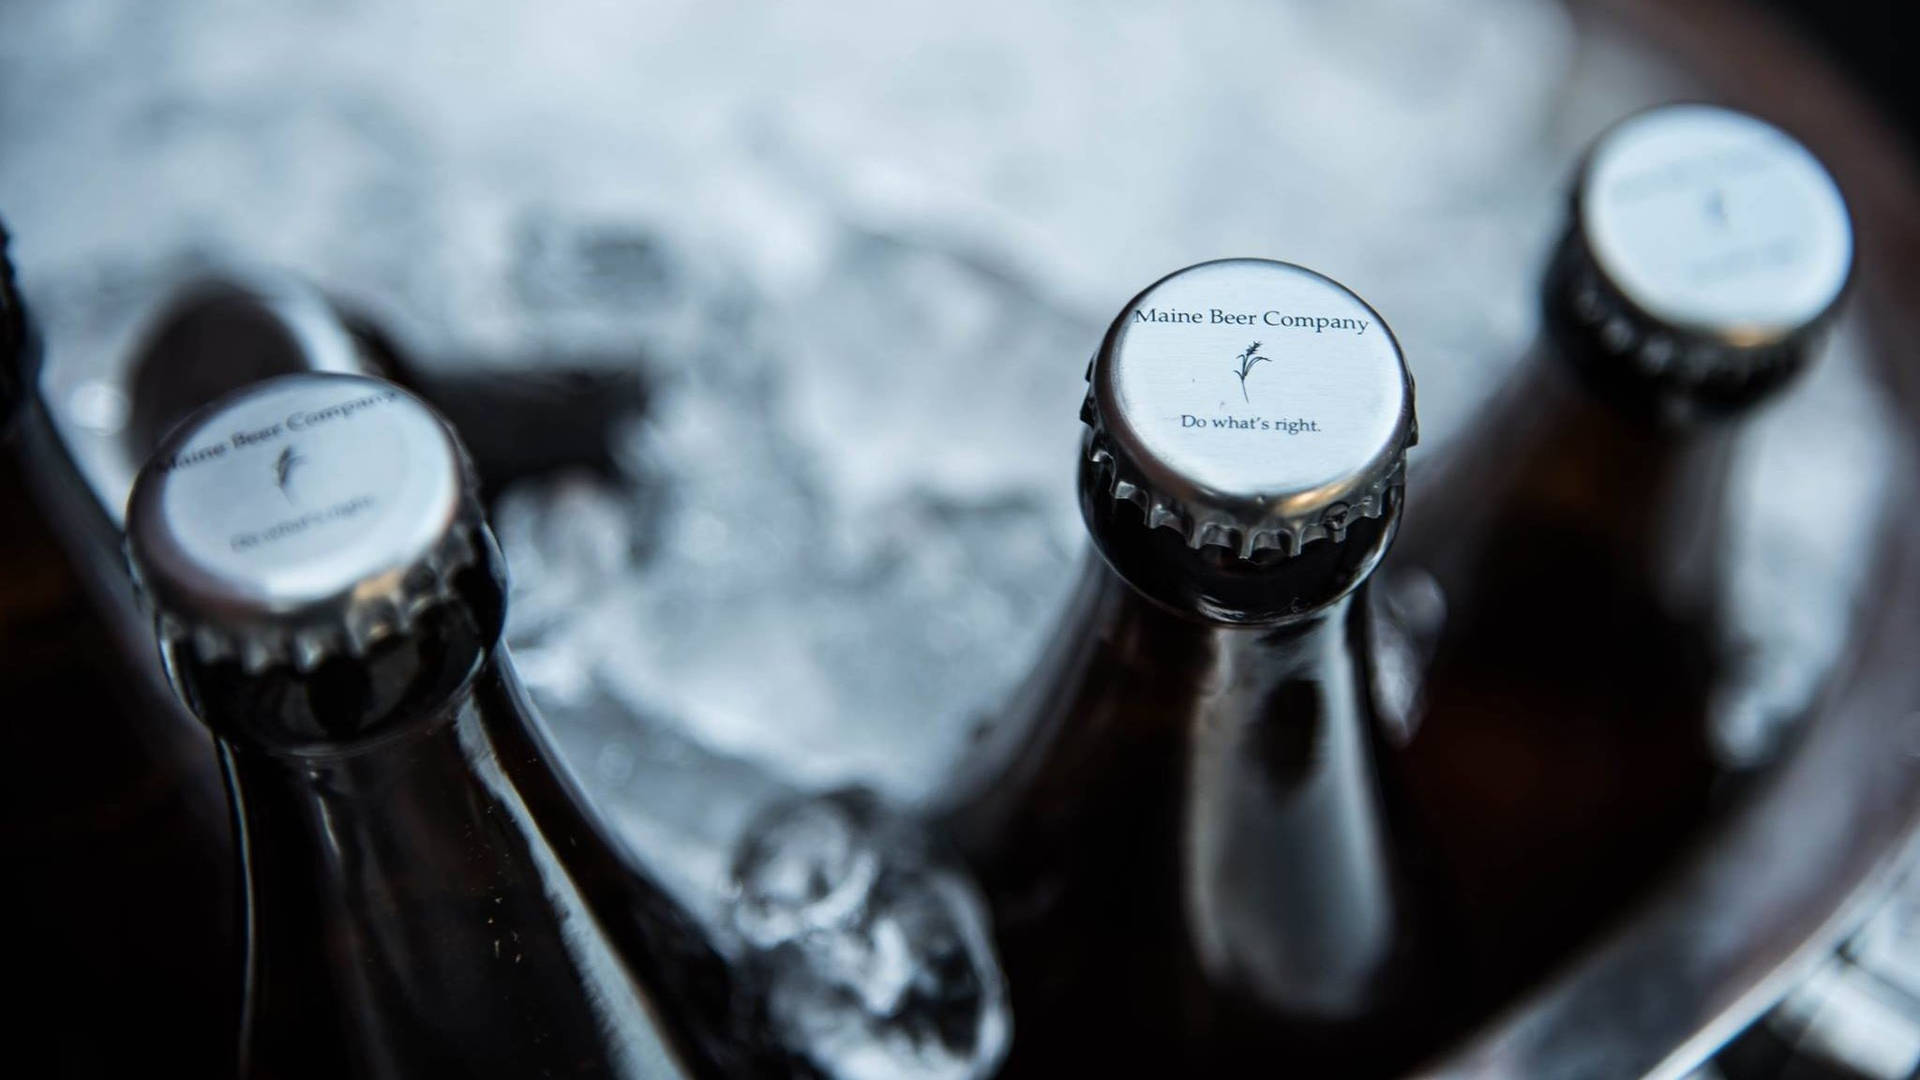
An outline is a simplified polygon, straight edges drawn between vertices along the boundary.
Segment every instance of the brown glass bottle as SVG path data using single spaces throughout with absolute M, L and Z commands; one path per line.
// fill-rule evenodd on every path
M 230 396 L 177 427 L 137 481 L 128 516 L 129 555 L 154 608 L 169 667 L 183 700 L 213 731 L 229 783 L 242 872 L 248 941 L 240 1073 L 257 1077 L 573 1076 L 718 1077 L 769 1075 L 779 1069 L 729 971 L 687 916 L 610 842 L 547 743 L 499 639 L 505 599 L 499 557 L 479 512 L 472 472 L 446 423 L 392 384 L 353 376 L 299 375 L 271 380 Z
M 121 626 L 91 600 L 89 585 L 103 575 L 44 513 L 48 492 L 70 476 L 38 394 L 39 341 L 16 292 L 0 228 L 0 464 L 0 656 L 0 696 L 11 708 L 0 741 L 0 840 L 9 854 L 9 886 L 0 902 L 0 920 L 19 929 L 9 963 L 15 984 L 33 989 L 11 1013 L 19 1031 L 34 1033 L 9 1052 L 9 1064 L 23 1075 L 111 1075 L 147 1069 L 160 1059 L 189 1075 L 220 1077 L 230 1055 L 236 998 L 230 974 L 236 958 L 224 804 L 207 741 L 171 720 L 175 708 L 161 681 L 121 648 Z M 99 1038 L 102 1016 L 113 1017 L 115 1038 Z M 97 556 L 118 564 L 118 540 Z
M 1445 862 L 1496 995 L 1537 976 L 1622 909 L 1693 839 L 1728 789 L 1731 764 L 1709 736 L 1709 702 L 1731 675 L 1721 578 L 1727 543 L 1727 479 L 1744 417 L 1801 369 L 1844 288 L 1852 255 L 1844 207 L 1830 179 L 1796 142 L 1759 121 L 1709 106 L 1672 106 L 1637 115 L 1602 136 L 1580 166 L 1569 222 L 1542 283 L 1544 332 L 1519 377 L 1422 482 L 1377 596 L 1403 621 L 1425 670 L 1407 730 L 1411 741 L 1395 761 Z
M 1412 388 L 1394 338 L 1372 309 L 1333 281 L 1289 264 L 1244 259 L 1202 264 L 1168 276 L 1135 298 L 1112 325 L 1091 367 L 1079 496 L 1094 548 L 1050 650 L 982 747 L 981 763 L 947 821 L 987 888 L 1014 1001 L 1015 1028 L 1007 1075 L 1226 1075 L 1271 1069 L 1277 1052 L 1295 1067 L 1362 1077 L 1407 1062 L 1429 1018 L 1408 1010 L 1420 949 L 1400 822 L 1379 781 L 1361 586 L 1393 537 L 1399 515 L 1404 452 L 1414 439 Z

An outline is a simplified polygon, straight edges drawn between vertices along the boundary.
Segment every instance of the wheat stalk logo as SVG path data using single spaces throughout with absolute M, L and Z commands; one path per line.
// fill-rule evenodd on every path
M 291 502 L 291 494 L 288 488 L 293 468 L 297 465 L 304 463 L 306 459 L 298 454 L 290 444 L 281 451 L 274 464 L 274 469 L 277 486 Z
M 1250 403 L 1246 387 L 1246 379 L 1256 364 L 1270 359 L 1262 355 L 1257 355 L 1257 351 L 1262 343 L 1255 341 L 1248 346 L 1238 357 L 1238 365 L 1235 371 L 1242 387 L 1243 399 Z

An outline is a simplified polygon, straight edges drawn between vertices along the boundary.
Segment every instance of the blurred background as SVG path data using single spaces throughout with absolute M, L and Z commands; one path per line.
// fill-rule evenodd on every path
M 603 446 L 495 489 L 494 520 L 514 576 L 508 640 L 571 765 L 636 850 L 695 908 L 725 926 L 730 853 L 755 813 L 790 792 L 859 783 L 909 807 L 941 789 L 978 728 L 1040 649 L 1084 542 L 1072 489 L 1084 364 L 1107 321 L 1134 292 L 1171 268 L 1230 254 L 1273 256 L 1319 268 L 1369 299 L 1395 328 L 1419 383 L 1423 457 L 1442 450 L 1534 339 L 1537 273 L 1559 228 L 1573 159 L 1605 125 L 1648 103 L 1702 97 L 1755 107 L 1823 153 L 1841 152 L 1842 187 L 1903 175 L 1917 126 L 1904 5 L 1886 2 L 1552 3 L 1539 0 L 1349 0 L 1343 3 L 844 3 L 825 9 L 743 3 L 242 3 L 76 0 L 0 5 L 0 199 L 23 289 L 46 342 L 41 393 L 95 483 L 122 484 L 109 450 L 129 424 L 125 371 L 166 297 L 195 274 L 268 268 L 300 274 L 374 327 L 423 375 L 567 371 L 609 388 Z M 1756 617 L 1756 700 L 1724 701 L 1715 720 L 1728 744 L 1764 743 L 1770 719 L 1804 706 L 1849 639 L 1904 423 L 1878 387 L 1871 319 L 1855 310 L 1808 381 L 1760 419 L 1737 491 L 1736 595 Z M 1888 255 L 1863 226 L 1863 255 Z

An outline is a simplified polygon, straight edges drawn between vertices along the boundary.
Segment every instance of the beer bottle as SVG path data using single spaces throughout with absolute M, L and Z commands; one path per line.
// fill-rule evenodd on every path
M 10 703 L 58 703 L 50 722 L 6 724 L 0 734 L 0 830 L 9 854 L 10 886 L 0 900 L 0 922 L 34 930 L 19 936 L 9 962 L 17 982 L 37 988 L 13 1019 L 36 1037 L 14 1051 L 11 1064 L 25 1075 L 107 1075 L 142 1070 L 161 1059 L 188 1075 L 218 1077 L 230 1055 L 236 998 L 230 976 L 235 947 L 224 804 L 208 741 L 183 724 L 152 659 L 152 634 L 144 632 L 144 664 L 121 647 L 127 621 L 89 601 L 92 583 L 116 577 L 130 602 L 116 528 L 98 549 L 73 543 L 48 512 L 51 492 L 63 489 L 93 503 L 60 447 L 39 391 L 41 341 L 16 288 L 0 224 L 0 397 L 0 529 L 0 696 Z M 116 1039 L 98 1038 L 100 1016 L 115 1017 Z
M 504 607 L 501 559 L 478 508 L 473 470 L 447 424 L 405 390 L 355 375 L 300 374 L 275 378 L 235 392 L 175 427 L 137 479 L 128 510 L 128 549 L 135 576 L 152 606 L 167 668 L 183 701 L 212 731 L 228 781 L 244 889 L 246 941 L 240 1072 L 253 1077 L 581 1076 L 698 1077 L 761 1075 L 775 1067 L 733 977 L 688 917 L 615 847 L 554 754 L 499 641 Z
M 1846 286 L 1853 254 L 1847 212 L 1833 180 L 1800 144 L 1763 121 L 1718 107 L 1680 104 L 1638 114 L 1602 135 L 1578 167 L 1567 225 L 1541 285 L 1544 331 L 1522 373 L 1420 485 L 1379 593 L 1403 617 L 1425 675 L 1398 762 L 1475 926 L 1479 950 L 1506 989 L 1538 974 L 1644 887 L 1690 841 L 1729 788 L 1732 761 L 1709 732 L 1710 705 L 1734 677 L 1723 589 L 1729 471 L 1744 420 L 1806 365 Z
M 1202 263 L 1167 276 L 1135 297 L 1112 324 L 1090 366 L 1078 490 L 1093 548 L 1050 650 L 999 723 L 984 735 L 981 759 L 946 820 L 988 892 L 1011 989 L 1015 1018 L 1010 1075 L 1225 1075 L 1254 1060 L 1358 1076 L 1405 1062 L 1427 1020 L 1406 1011 L 1420 948 L 1406 835 L 1379 776 L 1361 588 L 1394 537 L 1402 501 L 1405 452 L 1416 439 L 1413 388 L 1396 340 L 1377 312 L 1337 282 L 1298 266 L 1253 258 Z M 1390 1038 L 1364 1037 L 1392 1018 Z

